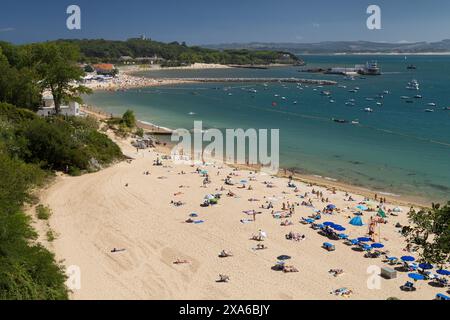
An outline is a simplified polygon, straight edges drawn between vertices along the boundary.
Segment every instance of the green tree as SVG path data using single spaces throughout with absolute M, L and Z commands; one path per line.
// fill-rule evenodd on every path
M 414 227 L 407 233 L 408 240 L 412 245 L 417 245 L 420 249 L 421 258 L 425 261 L 431 263 L 435 263 L 441 266 L 450 261 L 450 201 L 448 204 L 442 207 L 438 204 L 433 204 L 430 210 L 411 211 L 408 216 Z
M 133 111 L 131 110 L 127 110 L 123 115 L 121 120 L 121 124 L 125 125 L 128 128 L 134 128 L 136 125 L 136 119 Z
M 63 101 L 77 101 L 81 102 L 80 94 L 92 92 L 91 90 L 84 86 L 76 84 L 73 82 L 80 81 L 85 72 L 76 64 L 80 57 L 79 49 L 74 45 L 67 43 L 44 43 L 34 45 L 33 49 L 34 55 L 34 60 L 36 64 L 36 70 L 40 79 L 41 90 L 50 89 L 53 96 L 56 114 L 59 114 L 61 105 Z

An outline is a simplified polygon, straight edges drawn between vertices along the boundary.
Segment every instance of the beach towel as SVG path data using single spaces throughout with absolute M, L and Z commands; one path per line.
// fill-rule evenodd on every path
M 199 224 L 204 223 L 204 220 L 197 220 L 193 222 L 195 224 Z

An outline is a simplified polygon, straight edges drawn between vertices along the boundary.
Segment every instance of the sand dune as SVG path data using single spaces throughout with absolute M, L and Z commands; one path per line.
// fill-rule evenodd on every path
M 258 209 L 269 197 L 279 199 L 273 203 L 278 211 L 284 201 L 301 201 L 287 185 L 287 179 L 256 175 L 258 181 L 251 182 L 253 191 L 230 187 L 239 197 L 233 198 L 223 195 L 217 206 L 203 208 L 199 206 L 205 194 L 214 193 L 224 184 L 222 180 L 233 169 L 207 166 L 213 183 L 202 188 L 202 179 L 193 167 L 176 165 L 164 160 L 164 166 L 152 166 L 153 161 L 157 156 L 155 152 L 141 151 L 137 154 L 127 143 L 121 143 L 124 152 L 136 159 L 130 163 L 123 162 L 97 173 L 76 177 L 61 177 L 44 193 L 42 201 L 54 210 L 49 224 L 60 236 L 50 245 L 59 259 L 64 259 L 65 266 L 78 265 L 81 270 L 81 289 L 72 291 L 72 299 L 345 299 L 329 294 L 332 290 L 346 286 L 355 292 L 349 299 L 384 299 L 393 296 L 405 299 L 432 299 L 441 289 L 432 287 L 425 282 L 417 283 L 418 290 L 409 294 L 398 289 L 407 279 L 406 273 L 399 273 L 399 278 L 392 280 L 381 280 L 381 290 L 368 290 L 367 285 L 367 267 L 371 265 L 383 266 L 381 259 L 368 259 L 340 241 L 335 241 L 336 251 L 328 252 L 321 248 L 322 243 L 328 240 L 309 227 L 298 222 L 314 212 L 310 207 L 296 206 L 293 226 L 282 227 L 279 220 L 272 217 L 269 210 Z M 333 193 L 322 189 L 329 202 L 336 204 L 344 212 L 323 218 L 344 225 L 352 238 L 365 235 L 368 227 L 353 227 L 347 224 L 352 210 L 344 210 L 347 206 L 354 207 L 357 203 L 344 201 L 344 192 Z M 395 222 L 406 223 L 405 212 L 399 217 L 389 217 L 389 224 L 381 226 L 381 236 L 386 247 L 395 256 L 404 255 L 404 241 L 394 226 Z M 282 253 L 293 257 L 288 263 L 296 266 L 300 272 L 288 274 L 270 269 Z M 253 250 L 257 243 L 249 238 L 261 228 L 268 233 L 267 250 Z M 254 222 L 244 224 L 239 221 L 247 217 L 242 210 L 262 210 Z M 306 234 L 306 240 L 298 242 L 286 240 L 284 235 L 291 231 Z M 193 211 L 206 221 L 202 224 L 190 224 L 184 222 Z M 338 277 L 330 276 L 327 271 L 332 268 L 342 268 L 346 272 Z M 234 257 L 218 258 L 221 249 L 232 250 Z M 228 274 L 231 282 L 218 284 L 218 274 Z M 239 171 L 234 180 L 248 179 L 249 171 Z M 303 184 L 297 183 L 302 194 L 313 189 Z M 171 200 L 182 200 L 186 205 L 176 207 L 170 204 Z M 190 264 L 173 264 L 177 258 L 190 260 Z M 262 183 L 267 180 L 273 181 L 277 188 L 268 188 Z M 316 208 L 321 209 L 326 205 L 313 197 Z M 111 253 L 112 248 L 127 249 L 123 252 Z M 258 202 L 247 201 L 252 197 L 262 200 Z M 363 196 L 353 195 L 359 202 Z M 364 219 L 368 220 L 370 214 L 366 213 Z M 179 174 L 183 169 L 187 174 Z

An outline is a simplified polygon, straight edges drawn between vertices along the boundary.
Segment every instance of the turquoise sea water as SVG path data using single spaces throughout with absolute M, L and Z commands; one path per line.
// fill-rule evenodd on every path
M 134 89 L 123 92 L 98 92 L 85 98 L 86 102 L 116 114 L 122 113 L 128 108 L 133 109 L 139 119 L 170 128 L 192 128 L 194 120 L 202 120 L 204 127 L 231 128 L 280 128 L 280 162 L 283 167 L 294 168 L 306 173 L 319 175 L 381 191 L 397 194 L 418 196 L 435 201 L 450 200 L 450 112 L 442 108 L 450 106 L 450 56 L 408 56 L 407 60 L 402 56 L 307 56 L 308 67 L 351 66 L 375 59 L 382 67 L 383 75 L 350 81 L 341 76 L 301 73 L 298 67 L 276 68 L 265 70 L 233 69 L 211 70 L 178 70 L 152 71 L 151 77 L 290 77 L 332 79 L 348 88 L 335 86 L 320 88 L 311 87 L 298 89 L 296 84 L 269 83 L 266 89 L 263 84 L 221 83 L 195 84 Z M 416 78 L 420 84 L 420 92 L 406 90 L 406 84 Z M 335 123 L 330 118 L 359 120 L 359 125 Z M 414 103 L 407 103 L 400 96 L 412 96 L 422 94 L 422 99 L 411 99 Z M 331 90 L 334 103 L 330 103 L 330 98 L 319 94 L 323 90 Z M 386 90 L 391 91 L 382 99 L 371 100 Z M 417 70 L 406 70 L 407 63 L 417 65 Z M 344 103 L 350 99 L 355 99 L 355 106 L 349 106 Z M 361 87 L 357 93 L 348 92 L 355 87 Z M 373 113 L 363 112 L 366 107 L 373 108 Z M 437 103 L 435 107 L 427 106 L 430 102 Z M 435 109 L 431 114 L 424 109 Z M 383 102 L 382 106 L 377 106 L 376 101 Z M 257 89 L 256 94 L 249 89 Z

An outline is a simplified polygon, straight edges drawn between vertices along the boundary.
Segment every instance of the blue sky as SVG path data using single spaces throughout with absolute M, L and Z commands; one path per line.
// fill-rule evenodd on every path
M 125 39 L 143 34 L 153 39 L 163 41 L 185 41 L 189 44 L 209 44 L 214 43 L 259 41 L 264 42 L 312 42 L 342 40 L 362 40 L 392 42 L 437 41 L 450 38 L 450 0 L 312 0 L 230 0 L 226 1 L 210 0 L 77 0 L 0 0 L 0 40 L 22 43 L 63 38 L 90 38 Z M 66 9 L 69 4 L 76 4 L 80 6 L 82 15 L 82 30 L 68 31 L 65 23 L 67 18 Z M 366 25 L 366 8 L 371 4 L 380 5 L 382 12 L 382 30 L 367 30 Z

